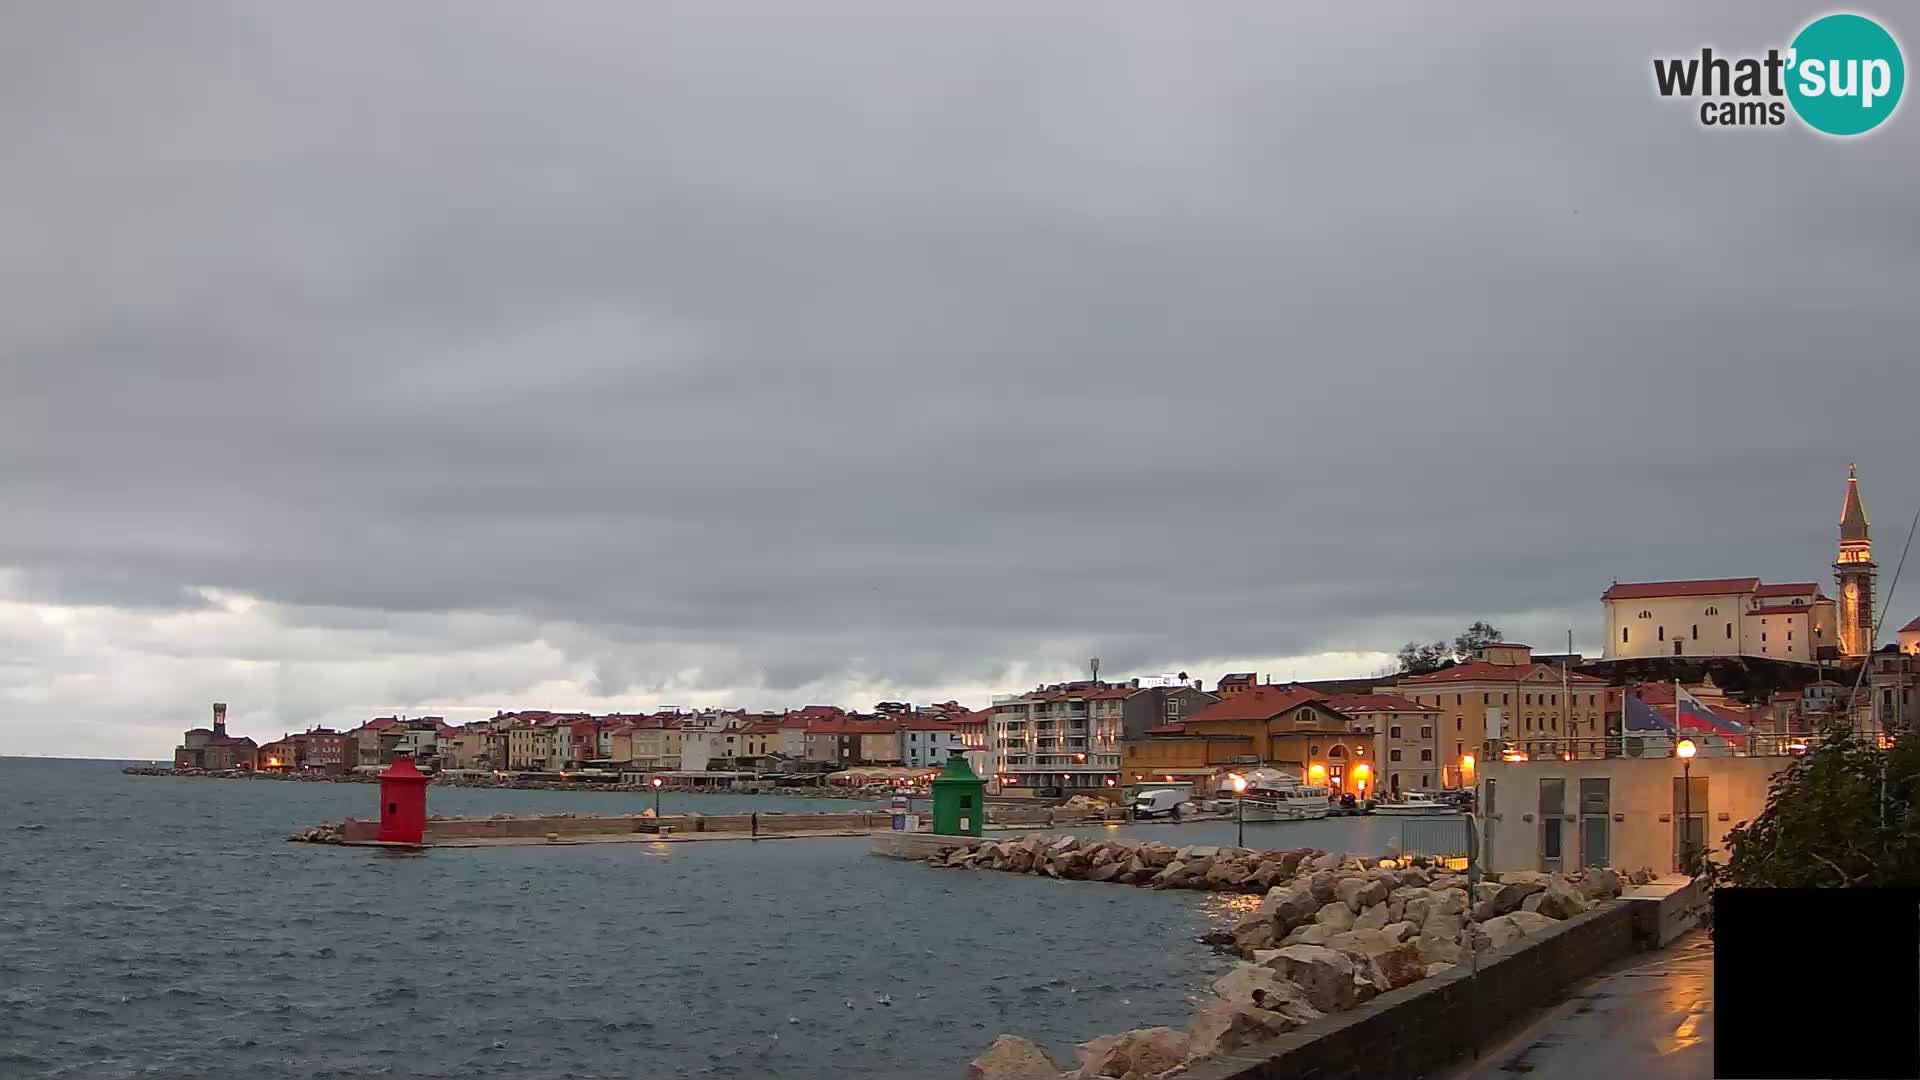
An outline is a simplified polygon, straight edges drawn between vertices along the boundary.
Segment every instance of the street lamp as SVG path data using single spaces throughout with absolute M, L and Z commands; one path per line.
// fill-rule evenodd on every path
M 1691 865 L 1690 850 L 1691 845 L 1690 772 L 1690 763 L 1696 752 L 1696 745 L 1690 739 L 1682 739 L 1675 745 L 1675 754 L 1681 758 L 1683 767 L 1683 816 L 1680 847 L 1682 862 L 1681 871 L 1691 875 Z
M 660 797 L 660 793 L 664 783 L 663 778 L 656 776 L 651 779 L 651 786 L 653 787 L 655 795 L 655 816 L 657 822 L 661 816 Z
M 1236 795 L 1236 815 L 1237 837 L 1236 846 L 1244 849 L 1244 801 L 1243 796 L 1247 786 L 1247 782 L 1244 776 L 1237 774 L 1230 774 L 1230 780 Z

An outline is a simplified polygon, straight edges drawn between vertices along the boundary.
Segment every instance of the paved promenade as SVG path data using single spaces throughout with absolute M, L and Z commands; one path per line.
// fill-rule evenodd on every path
M 1710 940 L 1697 931 L 1682 938 L 1649 962 L 1597 977 L 1576 989 L 1569 1000 L 1475 1062 L 1449 1074 L 1455 1080 L 1511 1080 L 1527 1074 L 1563 1080 L 1708 1080 L 1713 1076 L 1713 954 Z

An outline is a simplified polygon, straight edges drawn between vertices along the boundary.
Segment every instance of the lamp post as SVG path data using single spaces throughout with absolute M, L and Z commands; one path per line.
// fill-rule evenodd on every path
M 651 779 L 651 786 L 653 787 L 655 796 L 655 816 L 657 822 L 661 816 L 660 797 L 660 793 L 665 781 L 662 778 L 656 776 Z
M 1681 870 L 1691 875 L 1691 865 L 1690 850 L 1691 845 L 1690 772 L 1690 763 L 1696 752 L 1695 744 L 1691 740 L 1683 739 L 1676 744 L 1675 753 L 1681 758 L 1683 767 L 1683 817 L 1680 834 Z
M 1247 786 L 1246 778 L 1239 774 L 1231 774 L 1230 779 L 1236 794 L 1236 815 L 1237 837 L 1236 846 L 1244 849 L 1244 801 L 1243 796 Z

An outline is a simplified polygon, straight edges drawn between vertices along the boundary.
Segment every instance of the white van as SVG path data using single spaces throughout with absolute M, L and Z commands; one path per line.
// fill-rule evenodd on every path
M 1133 816 L 1137 818 L 1149 818 L 1162 816 L 1177 815 L 1179 805 L 1189 799 L 1189 792 L 1177 789 L 1163 788 L 1136 792 L 1133 805 Z

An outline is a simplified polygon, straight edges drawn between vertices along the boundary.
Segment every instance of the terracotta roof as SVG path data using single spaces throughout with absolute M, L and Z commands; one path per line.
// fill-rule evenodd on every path
M 1150 735 L 1162 735 L 1185 734 L 1185 723 L 1175 722 L 1148 729 L 1146 733 Z
M 1818 594 L 1821 588 L 1815 583 L 1789 583 L 1785 584 L 1760 585 L 1754 592 L 1759 596 L 1785 596 L 1802 595 L 1810 593 Z
M 914 717 L 906 720 L 900 725 L 900 730 L 933 731 L 956 731 L 957 727 L 953 722 L 927 717 Z
M 742 731 L 746 734 L 778 734 L 782 729 L 778 722 L 755 722 L 747 725 Z
M 809 726 L 808 731 L 815 734 L 844 735 L 863 735 L 896 734 L 900 729 L 894 721 L 886 720 L 856 719 L 835 719 L 821 721 Z
M 1899 632 L 1920 632 L 1920 616 L 1901 627 Z
M 1602 600 L 1641 599 L 1666 597 L 1741 594 L 1758 590 L 1761 581 L 1756 577 L 1635 583 L 1614 583 L 1602 596 Z
M 1390 694 L 1338 694 L 1327 696 L 1326 702 L 1330 708 L 1350 714 L 1355 713 L 1390 711 L 1403 712 L 1440 712 L 1437 707 L 1416 702 L 1402 696 Z
M 1400 686 L 1426 686 L 1472 682 L 1489 682 L 1516 683 L 1538 672 L 1544 671 L 1556 682 L 1560 677 L 1560 668 L 1539 664 L 1505 665 L 1479 661 L 1473 661 L 1424 675 L 1402 677 L 1397 681 Z M 1569 683 L 1583 685 L 1605 685 L 1605 679 L 1570 671 L 1567 676 Z
M 1280 685 L 1268 684 L 1255 686 L 1242 693 L 1237 693 L 1188 715 L 1185 722 L 1236 720 L 1264 720 L 1311 701 L 1325 701 L 1327 696 L 1311 689 L 1290 684 Z
M 585 720 L 572 723 L 570 727 L 574 734 L 579 735 L 583 734 L 592 735 L 597 733 L 597 726 L 595 722 L 591 720 Z
M 1522 643 L 1510 641 L 1496 641 L 1488 644 L 1484 648 L 1522 648 L 1531 651 L 1533 646 Z
M 1112 687 L 1086 696 L 1088 700 L 1123 700 L 1141 692 L 1139 688 L 1127 687 Z

